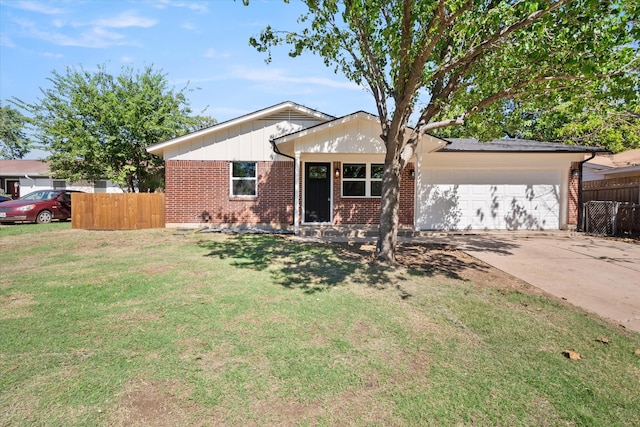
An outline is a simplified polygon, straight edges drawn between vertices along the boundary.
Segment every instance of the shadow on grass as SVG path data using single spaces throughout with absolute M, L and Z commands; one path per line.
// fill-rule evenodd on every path
M 490 271 L 490 266 L 468 255 L 463 256 L 461 252 L 441 244 L 404 244 L 398 246 L 397 253 L 398 262 L 403 266 L 408 269 L 409 274 L 432 276 L 442 275 L 452 279 L 461 280 L 468 280 L 461 274 L 466 271 L 473 270 L 484 272 Z
M 294 242 L 280 236 L 252 235 L 238 234 L 222 242 L 202 241 L 198 242 L 199 246 L 208 250 L 207 256 L 223 259 L 232 259 L 232 265 L 239 268 L 247 268 L 260 271 L 269 270 L 275 282 L 287 288 L 300 289 L 307 293 L 323 291 L 336 286 L 347 280 L 378 288 L 384 288 L 393 281 L 388 270 L 371 262 L 370 253 L 349 245 Z
M 238 234 L 223 241 L 201 241 L 197 244 L 208 251 L 206 256 L 232 260 L 231 264 L 236 267 L 264 271 L 268 269 L 275 283 L 287 288 L 300 289 L 306 293 L 320 292 L 339 285 L 346 281 L 357 283 L 380 289 L 392 286 L 399 290 L 402 299 L 412 296 L 402 289 L 401 282 L 408 279 L 404 274 L 398 274 L 395 268 L 378 264 L 373 261 L 373 248 L 372 244 L 352 243 L 312 243 L 294 242 L 285 237 L 269 235 Z M 398 249 L 399 266 L 404 267 L 409 276 L 434 276 L 441 275 L 454 279 L 466 281 L 463 273 L 470 270 L 488 271 L 490 267 L 472 257 L 467 256 L 444 245 L 414 244 L 399 244 Z

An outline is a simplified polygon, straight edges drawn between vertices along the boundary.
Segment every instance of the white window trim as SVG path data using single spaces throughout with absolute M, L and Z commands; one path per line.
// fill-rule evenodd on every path
M 341 174 L 340 189 L 342 198 L 373 198 L 380 199 L 381 195 L 377 196 L 371 195 L 371 182 L 381 182 L 382 179 L 375 178 L 371 178 L 372 168 L 373 165 L 384 165 L 383 163 L 377 162 L 344 162 L 341 166 Z M 361 196 L 344 195 L 344 189 L 343 182 L 360 182 L 364 180 L 365 182 L 365 195 Z M 344 178 L 344 165 L 360 165 L 365 164 L 365 178 Z
M 230 194 L 229 192 L 231 198 L 258 198 L 258 161 L 229 161 L 229 181 L 230 187 L 229 185 Z M 239 180 L 247 180 L 252 179 L 255 181 L 255 195 L 237 195 L 233 193 L 233 185 L 234 181 Z M 234 163 L 255 163 L 255 175 L 253 178 L 247 177 L 242 178 L 233 176 L 233 167 Z

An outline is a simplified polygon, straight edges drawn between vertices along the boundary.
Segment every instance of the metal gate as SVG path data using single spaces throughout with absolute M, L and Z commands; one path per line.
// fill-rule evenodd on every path
M 597 235 L 612 236 L 624 234 L 635 234 L 640 232 L 640 205 L 613 201 L 590 201 L 584 203 L 583 207 L 584 229 L 586 233 Z
M 584 204 L 585 232 L 591 234 L 610 236 L 614 236 L 616 233 L 616 219 L 619 202 L 607 201 L 589 201 Z

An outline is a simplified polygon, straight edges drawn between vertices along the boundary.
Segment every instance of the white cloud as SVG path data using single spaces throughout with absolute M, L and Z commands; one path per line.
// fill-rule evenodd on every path
M 56 53 L 46 52 L 41 55 L 48 58 L 58 59 L 63 58 L 63 55 L 58 53 Z
M 226 58 L 230 57 L 230 54 L 226 53 L 220 53 L 215 50 L 216 49 L 210 48 L 205 51 L 205 52 L 203 56 L 206 58 L 212 59 L 221 58 Z
M 155 20 L 148 18 L 137 16 L 135 12 L 131 11 L 121 13 L 120 15 L 114 17 L 101 19 L 92 22 L 88 25 L 94 25 L 99 27 L 118 28 L 138 27 L 147 28 L 151 27 L 157 24 Z
M 131 27 L 137 27 L 148 28 L 157 24 L 156 20 L 138 16 L 135 12 L 128 11 L 113 17 L 84 22 L 77 22 L 70 25 L 59 19 L 53 20 L 53 31 L 31 21 L 23 19 L 15 21 L 32 37 L 47 41 L 51 43 L 63 46 L 74 46 L 92 48 L 104 48 L 121 45 L 135 45 L 136 43 L 121 33 L 110 29 L 125 29 Z M 70 34 L 64 30 L 70 28 L 82 28 L 86 27 L 85 31 Z
M 54 7 L 52 7 L 48 4 L 43 2 L 27 1 L 21 1 L 16 4 L 18 8 L 29 11 L 50 15 L 52 15 L 64 13 L 64 10 Z
M 95 27 L 77 35 L 71 36 L 58 32 L 53 32 L 40 29 L 35 23 L 25 20 L 16 21 L 24 30 L 28 32 L 30 36 L 50 42 L 57 45 L 66 46 L 73 46 L 93 48 L 103 48 L 115 45 L 120 45 L 131 44 L 130 42 L 126 42 L 123 35 L 118 33 L 108 31 L 103 28 Z
M 234 71 L 234 75 L 238 78 L 251 81 L 262 82 L 271 82 L 288 83 L 308 85 L 322 86 L 341 89 L 354 90 L 362 90 L 360 86 L 352 82 L 338 80 L 322 77 L 307 76 L 295 77 L 287 75 L 288 70 L 275 68 L 266 71 L 263 69 L 250 69 L 242 67 L 237 67 Z
M 201 0 L 197 1 L 183 1 L 163 0 L 159 0 L 154 4 L 158 8 L 163 9 L 167 7 L 171 7 L 186 8 L 195 11 L 203 13 L 208 13 L 208 3 Z
M 15 45 L 11 39 L 5 35 L 4 34 L 0 34 L 0 46 L 11 48 L 15 47 Z

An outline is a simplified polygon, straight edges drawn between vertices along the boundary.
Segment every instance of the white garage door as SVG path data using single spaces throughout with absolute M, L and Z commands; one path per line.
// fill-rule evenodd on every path
M 557 170 L 462 170 L 434 169 L 423 171 L 418 197 L 419 208 L 418 217 L 418 226 L 424 230 L 463 230 L 467 229 L 490 230 L 500 229 L 509 230 L 520 230 L 560 229 L 560 195 L 561 173 Z

